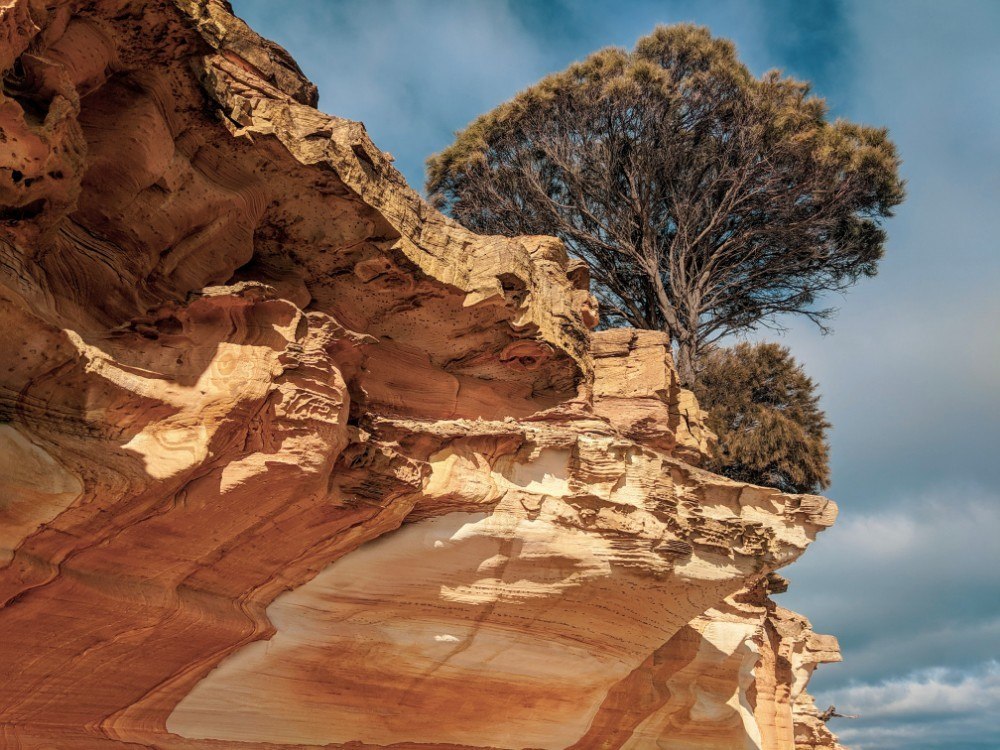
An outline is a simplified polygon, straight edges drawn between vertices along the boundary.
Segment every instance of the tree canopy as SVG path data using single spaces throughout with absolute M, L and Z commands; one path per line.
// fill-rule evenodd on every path
M 761 326 L 779 326 L 783 313 L 802 314 L 822 326 L 832 311 L 819 305 L 824 292 L 844 290 L 862 277 L 876 275 L 886 239 L 882 221 L 905 196 L 896 151 L 885 129 L 830 119 L 823 99 L 810 95 L 809 85 L 772 71 L 757 79 L 739 60 L 733 44 L 693 25 L 660 26 L 630 51 L 609 47 L 544 79 L 470 124 L 448 148 L 428 160 L 428 192 L 435 204 L 478 232 L 508 234 L 553 234 L 564 240 L 570 252 L 588 262 L 606 322 L 667 331 L 678 350 L 678 367 L 684 384 L 693 385 L 698 351 L 722 337 Z
M 815 383 L 808 377 L 786 348 L 773 343 L 755 344 L 741 343 L 731 348 L 714 348 L 699 357 L 695 394 L 708 413 L 708 425 L 719 437 L 714 457 L 706 468 L 734 479 L 774 487 L 786 492 L 811 493 L 826 487 L 829 482 L 827 431 L 830 426 L 819 406 Z

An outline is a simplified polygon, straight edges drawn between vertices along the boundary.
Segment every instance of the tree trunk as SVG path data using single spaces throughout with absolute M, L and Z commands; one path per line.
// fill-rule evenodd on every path
M 685 388 L 692 389 L 696 380 L 694 364 L 694 342 L 682 340 L 678 342 L 677 359 L 677 369 L 681 385 Z

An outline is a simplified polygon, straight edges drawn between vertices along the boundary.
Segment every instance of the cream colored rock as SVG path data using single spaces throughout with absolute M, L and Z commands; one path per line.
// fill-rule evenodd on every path
M 691 391 L 682 388 L 671 358 L 669 339 L 664 333 L 623 328 L 606 330 L 594 333 L 592 348 L 595 370 L 594 393 L 594 411 L 607 419 L 624 434 L 644 444 L 675 454 L 697 466 L 711 451 L 716 436 L 705 427 L 705 416 Z
M 832 502 L 732 482 L 696 468 L 712 441 L 693 396 L 680 388 L 662 334 L 624 330 L 599 332 L 586 272 L 552 237 L 479 237 L 439 214 L 412 192 L 359 124 L 317 112 L 315 90 L 283 50 L 253 33 L 219 0 L 0 1 L 0 135 L 0 664 L 0 746 L 21 750 L 132 748 L 198 750 L 331 747 L 417 749 L 806 748 L 837 747 L 804 688 L 816 664 L 838 658 L 836 644 L 766 598 L 772 571 L 793 561 L 836 516 Z
M 53 519 L 80 497 L 83 488 L 79 478 L 68 472 L 49 454 L 29 441 L 15 426 L 0 424 L 0 476 L 4 477 L 4 494 L 0 499 L 0 563 L 9 563 L 15 548 L 44 523 Z
M 324 744 L 360 740 L 378 745 L 404 741 L 475 746 L 566 748 L 585 734 L 609 692 L 655 651 L 699 618 L 727 645 L 732 640 L 706 611 L 759 574 L 760 566 L 775 567 L 794 557 L 831 518 L 826 504 L 804 512 L 797 500 L 722 480 L 585 423 L 506 430 L 503 423 L 438 423 L 427 433 L 449 446 L 429 457 L 431 476 L 417 507 L 424 514 L 435 514 L 334 563 L 310 582 L 276 600 L 266 612 L 278 631 L 273 638 L 238 651 L 186 696 L 171 715 L 166 728 L 182 736 L 244 741 Z M 378 425 L 392 435 L 414 435 L 428 429 L 417 422 Z M 522 446 L 501 456 L 478 447 L 514 437 Z M 637 737 L 668 737 L 667 729 L 644 729 Z M 372 694 L 379 694 L 381 709 L 364 710 Z M 440 515 L 460 497 L 466 509 Z M 760 525 L 752 534 L 743 519 L 753 517 Z M 259 696 L 252 703 L 233 699 L 247 693 Z M 739 643 L 751 637 L 740 622 Z M 323 661 L 337 666 L 317 672 Z

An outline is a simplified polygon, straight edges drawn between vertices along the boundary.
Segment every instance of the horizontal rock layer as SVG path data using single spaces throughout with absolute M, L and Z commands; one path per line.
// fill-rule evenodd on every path
M 817 663 L 839 659 L 835 641 L 767 599 L 777 577 L 836 516 L 832 502 L 728 481 L 696 468 L 713 439 L 691 394 L 679 387 L 663 335 L 629 330 L 590 332 L 598 318 L 586 272 L 554 238 L 479 237 L 435 212 L 409 188 L 359 124 L 317 112 L 315 90 L 283 50 L 253 33 L 218 0 L 1 1 L 0 6 L 0 353 L 0 745 L 11 748 L 649 748 L 779 748 L 836 746 L 804 688 Z

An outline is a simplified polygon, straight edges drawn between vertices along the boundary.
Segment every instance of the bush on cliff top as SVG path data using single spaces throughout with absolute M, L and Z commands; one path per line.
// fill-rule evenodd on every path
M 715 454 L 706 468 L 733 479 L 774 487 L 786 492 L 805 493 L 815 492 L 829 485 L 827 430 L 830 426 L 818 404 L 819 399 L 814 381 L 806 375 L 787 348 L 773 343 L 754 344 L 741 343 L 733 347 L 711 349 L 700 358 L 695 391 L 700 403 L 709 413 L 708 425 L 719 437 Z

